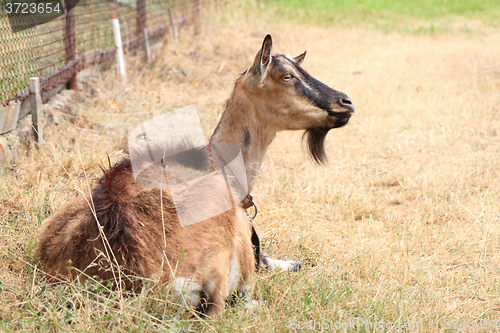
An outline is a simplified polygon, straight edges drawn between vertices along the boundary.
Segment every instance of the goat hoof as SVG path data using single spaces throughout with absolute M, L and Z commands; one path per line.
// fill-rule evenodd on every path
M 273 259 L 265 255 L 261 255 L 261 263 L 260 267 L 266 270 L 271 271 L 282 271 L 297 272 L 304 267 L 301 261 L 300 262 L 289 260 L 288 261 Z
M 303 266 L 302 262 L 290 261 L 288 261 L 290 265 L 289 270 L 291 272 L 297 272 L 303 268 Z

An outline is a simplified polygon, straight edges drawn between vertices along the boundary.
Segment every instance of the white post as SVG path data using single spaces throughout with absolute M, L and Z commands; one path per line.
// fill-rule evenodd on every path
M 31 104 L 32 126 L 32 130 L 35 141 L 42 143 L 43 141 L 43 134 L 41 122 L 42 120 L 42 101 L 40 91 L 40 82 L 38 77 L 30 78 L 30 86 Z
M 124 55 L 121 37 L 120 31 L 119 22 L 116 16 L 114 14 L 112 17 L 113 30 L 115 47 L 116 47 L 116 52 L 117 62 L 121 77 L 122 77 L 123 81 L 125 81 L 126 77 Z

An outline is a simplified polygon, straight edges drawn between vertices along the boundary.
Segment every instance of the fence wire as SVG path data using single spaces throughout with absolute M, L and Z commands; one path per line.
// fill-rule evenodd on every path
M 111 19 L 114 14 L 119 19 L 122 41 L 126 52 L 141 46 L 143 42 L 142 29 L 146 28 L 150 39 L 159 37 L 169 32 L 170 26 L 168 10 L 171 8 L 178 24 L 184 24 L 196 18 L 192 13 L 198 12 L 199 4 L 197 0 L 125 0 L 121 1 L 105 0 L 80 0 L 73 10 L 49 22 L 18 32 L 12 32 L 11 23 L 21 27 L 30 25 L 29 17 L 8 18 L 5 6 L 1 2 L 0 21 L 0 106 L 6 106 L 12 101 L 25 100 L 29 95 L 29 77 L 39 77 L 42 91 L 48 91 L 52 88 L 65 83 L 78 72 L 91 65 L 114 59 L 115 53 Z

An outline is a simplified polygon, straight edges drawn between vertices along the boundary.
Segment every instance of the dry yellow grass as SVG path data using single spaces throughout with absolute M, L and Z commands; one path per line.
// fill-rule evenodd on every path
M 319 28 L 245 18 L 236 12 L 223 19 L 205 21 L 201 37 L 184 31 L 178 44 L 169 43 L 155 53 L 153 64 L 146 66 L 139 57 L 129 59 L 129 82 L 120 86 L 113 70 L 96 74 L 90 85 L 84 87 L 72 108 L 77 115 L 75 123 L 66 121 L 46 129 L 47 145 L 39 151 L 32 148 L 1 171 L 0 270 L 0 330 L 24 330 L 40 327 L 56 330 L 154 330 L 172 325 L 182 330 L 231 331 L 289 331 L 292 324 L 326 320 L 341 322 L 357 319 L 398 323 L 423 322 L 423 331 L 430 330 L 428 325 L 438 319 L 442 331 L 448 319 L 500 319 L 500 291 L 499 286 L 500 234 L 500 31 L 488 27 L 473 33 L 426 35 L 385 34 L 361 29 Z M 249 66 L 266 32 L 273 35 L 275 51 L 297 55 L 307 49 L 308 53 L 303 67 L 318 79 L 350 96 L 357 111 L 349 125 L 333 131 L 327 136 L 328 167 L 313 166 L 301 149 L 301 132 L 280 133 L 270 148 L 253 194 L 261 212 L 255 222 L 266 252 L 276 258 L 302 260 L 307 267 L 297 275 L 260 273 L 256 279 L 255 296 L 268 301 L 267 310 L 251 314 L 239 309 L 228 311 L 220 322 L 199 321 L 179 312 L 158 291 L 148 290 L 136 297 L 100 294 L 98 288 L 72 285 L 61 288 L 49 287 L 31 265 L 39 222 L 80 190 L 85 191 L 102 174 L 98 166 L 117 161 L 126 145 L 127 133 L 143 121 L 182 106 L 196 104 L 207 138 L 215 127 L 236 78 Z

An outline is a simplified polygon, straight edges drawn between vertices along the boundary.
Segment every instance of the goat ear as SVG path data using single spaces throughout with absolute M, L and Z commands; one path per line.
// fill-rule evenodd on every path
M 272 40 L 271 36 L 269 33 L 264 39 L 261 51 L 261 68 L 266 71 L 267 71 L 268 68 L 270 63 L 271 58 Z
M 307 51 L 305 51 L 305 52 L 294 58 L 294 60 L 297 65 L 302 65 L 300 64 L 304 61 Z
M 254 60 L 253 64 L 247 72 L 247 81 L 254 85 L 261 85 L 266 73 L 269 67 L 271 61 L 271 57 L 272 41 L 271 35 L 268 34 L 265 38 L 263 42 L 261 50 L 257 54 Z

